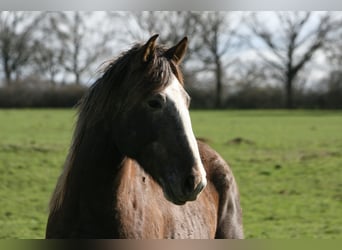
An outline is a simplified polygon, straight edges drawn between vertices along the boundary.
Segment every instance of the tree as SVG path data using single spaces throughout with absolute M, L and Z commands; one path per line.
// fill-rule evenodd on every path
M 131 13 L 127 14 L 121 13 L 113 13 L 113 15 L 124 17 L 128 20 L 132 17 L 135 22 L 131 23 L 132 28 L 124 35 L 130 39 L 135 40 L 156 33 L 160 34 L 160 43 L 165 44 L 173 44 L 177 42 L 185 36 L 189 36 L 189 40 L 188 53 L 183 62 L 185 79 L 194 79 L 194 75 L 209 71 L 214 73 L 216 86 L 215 97 L 215 107 L 222 108 L 223 81 L 226 70 L 234 60 L 225 58 L 228 52 L 236 45 L 235 26 L 230 20 L 231 15 L 223 12 L 206 12 L 168 11 L 156 12 L 144 11 L 146 12 Z
M 48 80 L 52 85 L 56 85 L 57 80 L 56 79 L 57 75 L 60 75 L 63 71 L 62 65 L 64 58 L 64 49 L 62 44 L 59 40 L 59 35 L 58 30 L 56 27 L 56 23 L 60 14 L 56 12 L 48 12 L 41 21 L 40 35 L 38 34 L 39 39 L 35 43 L 36 50 L 33 56 L 33 58 L 35 74 L 43 78 Z
M 140 12 L 125 12 L 127 13 L 115 12 L 110 13 L 113 18 L 118 17 L 125 22 L 130 24 L 130 28 L 123 33 L 121 31 L 121 37 L 124 37 L 123 41 L 126 43 L 138 40 L 144 40 L 155 33 L 160 35 L 158 39 L 160 44 L 165 44 L 169 46 L 172 46 L 180 41 L 183 37 L 187 36 L 189 38 L 188 51 L 183 61 L 183 65 L 186 65 L 187 63 L 200 48 L 199 40 L 197 38 L 197 30 L 196 21 L 190 12 L 186 11 L 144 11 Z
M 45 76 L 52 85 L 56 85 L 56 78 L 58 74 L 62 71 L 61 63 L 63 60 L 63 52 L 60 48 L 53 46 L 49 46 L 46 44 L 42 42 L 37 42 L 35 46 L 36 46 L 37 50 L 33 57 L 33 62 L 34 60 L 36 70 L 36 74 L 40 76 Z
M 342 28 L 335 33 L 335 34 L 333 42 L 327 45 L 327 50 L 326 52 L 329 63 L 332 71 L 342 71 Z M 342 25 L 342 20 L 341 23 Z
M 20 79 L 24 67 L 28 64 L 34 53 L 35 49 L 35 44 L 34 32 L 36 31 L 39 21 L 43 18 L 43 13 L 39 12 L 26 12 L 4 11 L 0 11 L 0 47 L 1 67 L 5 77 L 6 83 L 9 87 L 14 79 Z
M 229 67 L 235 63 L 237 59 L 233 57 L 226 57 L 226 55 L 238 46 L 238 40 L 236 35 L 236 31 L 238 20 L 233 20 L 235 16 L 233 14 L 225 12 L 193 12 L 192 15 L 196 21 L 197 31 L 199 34 L 199 43 L 201 46 L 197 53 L 198 59 L 202 62 L 202 66 L 197 67 L 197 71 L 209 70 L 214 73 L 215 83 L 215 108 L 223 108 L 223 80 L 225 76 L 225 73 Z
M 173 45 L 177 43 L 181 39 L 185 36 L 190 36 L 194 35 L 196 29 L 195 24 L 195 20 L 192 19 L 190 12 L 184 11 L 145 11 L 141 12 L 132 12 L 131 15 L 136 24 L 140 30 L 139 34 L 143 33 L 146 36 L 156 33 L 160 34 L 159 41 L 160 39 L 160 43 L 165 44 Z M 189 40 L 190 43 L 192 43 L 188 46 L 192 49 L 194 41 Z
M 277 21 L 277 26 L 274 22 L 269 22 L 264 18 L 262 21 L 262 13 L 252 13 L 247 19 L 247 25 L 254 36 L 249 36 L 246 40 L 252 48 L 254 48 L 257 54 L 267 65 L 273 69 L 277 77 L 284 86 L 286 97 L 286 107 L 290 109 L 294 107 L 293 100 L 293 86 L 299 72 L 303 70 L 305 66 L 312 60 L 314 55 L 326 45 L 330 40 L 330 33 L 341 27 L 337 21 L 328 13 L 294 12 L 279 12 L 271 14 L 273 19 Z M 264 50 L 259 41 L 267 48 L 267 53 L 263 53 Z
M 328 97 L 329 103 L 332 108 L 342 108 L 342 29 L 336 35 L 334 43 L 330 44 L 327 49 L 327 56 L 330 68 L 327 78 L 322 81 L 324 85 L 323 87 Z
M 198 65 L 198 51 L 202 49 L 202 46 L 200 38 L 200 32 L 198 32 L 198 27 L 197 22 L 192 12 L 187 11 L 145 11 L 141 12 L 111 12 L 110 16 L 115 20 L 114 23 L 125 23 L 131 26 L 123 32 L 117 33 L 116 38 L 126 44 L 134 41 L 147 39 L 151 35 L 156 34 L 160 35 L 158 39 L 160 44 L 165 44 L 168 46 L 172 46 L 180 41 L 186 35 L 189 39 L 187 53 L 182 62 L 185 87 L 192 94 L 198 94 L 196 93 L 192 93 L 197 86 L 196 77 L 196 73 L 204 69 L 203 68 L 193 67 Z
M 73 76 L 76 84 L 80 85 L 83 74 L 100 58 L 108 51 L 107 44 L 111 33 L 102 32 L 100 24 L 93 20 L 95 13 L 77 12 L 68 12 L 50 13 L 52 28 L 57 32 L 57 36 L 61 45 L 61 52 L 58 57 L 63 68 Z M 92 20 L 92 26 L 88 25 L 87 20 Z

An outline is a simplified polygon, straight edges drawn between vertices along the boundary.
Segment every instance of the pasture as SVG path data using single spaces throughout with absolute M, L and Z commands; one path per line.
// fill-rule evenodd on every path
M 297 238 L 342 238 L 342 112 L 337 111 L 192 111 L 191 114 L 195 135 L 205 140 L 225 158 L 232 168 L 240 189 L 246 238 L 288 239 Z M 0 110 L 0 238 L 43 238 L 48 214 L 48 203 L 68 150 L 76 117 L 74 110 L 28 110 Z

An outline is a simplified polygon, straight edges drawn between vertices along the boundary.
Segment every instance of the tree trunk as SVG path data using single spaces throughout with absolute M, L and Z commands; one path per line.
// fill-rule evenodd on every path
M 222 74 L 221 63 L 219 58 L 216 58 L 215 62 L 216 66 L 216 73 L 215 71 L 216 77 L 216 91 L 215 104 L 215 108 L 220 109 L 222 108 Z
M 12 82 L 11 77 L 11 72 L 7 64 L 5 64 L 4 69 L 5 67 L 5 71 L 6 85 L 9 86 L 10 86 Z
M 50 80 L 51 86 L 54 86 L 52 87 L 56 86 L 55 73 L 51 72 L 50 73 Z
M 75 79 L 76 83 L 75 81 L 76 85 L 80 85 L 80 74 L 79 73 L 75 73 Z
M 292 76 L 288 76 L 286 82 L 286 86 L 285 90 L 286 94 L 286 104 L 285 104 L 287 109 L 292 109 L 294 108 L 293 101 L 293 86 L 292 88 L 293 82 L 293 78 Z
M 3 49 L 2 48 L 1 54 L 1 58 L 3 67 L 4 75 L 5 73 L 6 86 L 10 86 L 11 84 L 11 73 L 12 73 L 10 69 L 9 61 L 7 51 Z

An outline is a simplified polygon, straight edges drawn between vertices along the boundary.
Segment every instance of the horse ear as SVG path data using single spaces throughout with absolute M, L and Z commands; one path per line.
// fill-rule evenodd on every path
M 188 39 L 189 38 L 185 37 L 173 47 L 169 49 L 165 52 L 165 57 L 166 57 L 171 60 L 173 60 L 176 64 L 180 64 L 180 63 L 184 57 L 185 54 L 187 49 Z
M 157 37 L 160 35 L 156 34 L 152 36 L 146 43 L 143 47 L 143 59 L 142 57 L 143 62 L 147 62 L 149 59 L 155 47 Z

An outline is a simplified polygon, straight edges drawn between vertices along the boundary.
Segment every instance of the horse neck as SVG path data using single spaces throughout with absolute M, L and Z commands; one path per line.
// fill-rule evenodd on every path
M 69 157 L 70 172 L 67 181 L 70 191 L 66 198 L 70 200 L 78 200 L 82 202 L 88 202 L 92 199 L 99 201 L 102 199 L 106 199 L 106 195 L 111 195 L 107 192 L 112 191 L 112 185 L 119 168 L 124 158 L 119 152 L 113 142 L 112 143 L 110 132 L 103 127 L 101 123 L 91 128 L 81 130 L 76 137 L 73 147 L 73 151 Z

